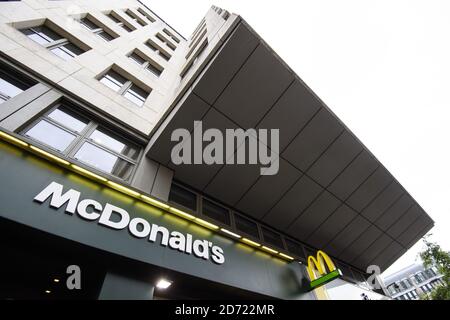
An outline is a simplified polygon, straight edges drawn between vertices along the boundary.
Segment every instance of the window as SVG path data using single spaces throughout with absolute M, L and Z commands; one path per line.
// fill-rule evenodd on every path
M 69 157 L 105 173 L 113 175 L 124 180 L 129 180 L 135 167 L 140 154 L 140 149 L 138 146 L 110 131 L 88 117 L 82 116 L 74 111 L 67 104 L 63 103 L 44 115 L 29 127 L 24 130 L 22 134 L 47 146 Z
M 146 56 L 141 52 L 137 50 L 134 50 L 128 57 L 136 63 L 138 64 L 155 75 L 159 77 L 164 69 L 158 64 L 148 57 Z
M 403 290 L 404 290 L 408 289 L 408 285 L 407 285 L 406 281 L 400 281 L 400 284 Z
M 285 239 L 285 240 L 288 251 L 303 259 L 304 262 L 305 260 L 305 259 L 302 247 L 299 243 L 293 241 L 293 240 L 286 238 Z
M 161 34 L 157 32 L 156 37 L 157 38 L 162 42 L 173 51 L 176 50 L 176 46 L 173 44 Z
M 89 30 L 100 37 L 104 40 L 106 41 L 110 41 L 118 37 L 116 36 L 118 35 L 114 35 L 110 32 L 105 31 L 102 27 L 98 26 L 95 22 L 94 23 L 91 17 L 87 16 L 87 17 L 81 19 L 79 22 Z
M 204 41 L 197 51 L 185 65 L 180 74 L 181 78 L 184 78 L 189 72 L 192 68 L 198 61 L 200 56 L 207 46 L 208 44 L 208 42 L 206 38 Z
M 203 28 L 204 24 L 205 26 L 206 24 L 205 18 L 203 18 L 198 25 L 192 34 L 190 38 L 191 39 L 193 39 L 197 34 L 201 28 Z
M 280 248 L 284 248 L 283 242 L 281 237 L 280 234 L 277 233 L 270 230 L 266 228 L 262 227 L 262 234 L 265 242 L 269 243 Z
M 171 57 L 172 56 L 155 44 L 153 41 L 149 40 L 145 43 L 152 51 L 153 51 L 167 61 L 169 61 Z
M 257 224 L 254 222 L 244 217 L 239 215 L 235 215 L 235 219 L 236 229 L 247 234 L 252 236 L 256 238 L 259 238 L 259 234 Z
M 163 31 L 163 32 L 175 41 L 176 43 L 180 43 L 180 40 L 171 33 L 168 29 L 164 28 Z
M 190 43 L 188 47 L 191 48 L 195 43 L 195 45 L 199 43 L 203 37 L 207 34 L 207 32 L 206 23 L 199 31 L 195 36 L 195 37 L 192 38 Z
M 231 224 L 230 219 L 230 215 L 229 211 L 225 208 L 214 203 L 206 199 L 203 199 L 202 205 L 202 212 L 204 215 L 209 217 L 224 224 L 229 225 Z
M 422 274 L 421 272 L 419 273 L 418 273 L 414 276 L 417 282 L 417 283 L 421 283 L 421 282 L 425 281 L 425 279 Z
M 149 14 L 141 8 L 138 8 L 138 12 L 144 16 L 145 17 L 152 23 L 153 23 L 157 20 L 154 18 Z
M 391 285 L 388 287 L 388 289 L 391 295 L 395 295 L 397 291 L 396 292 L 395 286 Z
M 426 271 L 425 269 L 425 274 L 427 279 L 429 279 L 435 276 L 434 271 L 431 269 L 427 269 Z
M 65 60 L 69 60 L 85 52 L 86 51 L 82 49 L 46 26 L 42 24 L 42 26 L 33 27 L 20 30 L 23 33 L 29 38 L 43 46 L 52 52 Z
M 32 86 L 37 83 L 19 74 L 14 70 L 0 63 L 0 104 L 18 95 Z
M 186 189 L 183 188 L 176 184 L 172 184 L 169 196 L 169 202 L 181 205 L 182 206 L 193 211 L 197 211 L 197 198 L 196 194 L 191 192 Z
M 125 10 L 125 13 L 132 19 L 137 23 L 142 26 L 146 26 L 148 24 L 146 23 L 135 14 L 135 13 L 128 9 L 129 10 Z
M 128 32 L 131 32 L 137 29 L 131 25 L 127 23 L 120 17 L 114 12 L 112 11 L 111 13 L 107 14 L 108 17 L 119 26 L 121 27 Z
M 111 69 L 99 79 L 99 81 L 137 105 L 142 106 L 145 102 L 150 92 L 140 87 L 117 72 Z
M 413 286 L 413 283 L 411 279 L 407 278 L 406 280 L 408 285 L 408 289 L 409 288 Z

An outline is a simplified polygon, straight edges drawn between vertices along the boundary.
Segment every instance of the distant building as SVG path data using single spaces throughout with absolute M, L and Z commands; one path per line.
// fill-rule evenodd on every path
M 421 295 L 428 294 L 436 287 L 444 284 L 443 277 L 434 267 L 426 269 L 422 263 L 418 263 L 409 266 L 385 278 L 384 281 L 387 287 L 389 293 L 393 299 L 402 300 L 418 300 Z

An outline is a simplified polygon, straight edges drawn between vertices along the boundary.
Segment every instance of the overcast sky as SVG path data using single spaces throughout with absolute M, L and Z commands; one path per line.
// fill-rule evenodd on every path
M 189 36 L 212 4 L 241 15 L 361 140 L 397 179 L 434 220 L 436 224 L 431 238 L 450 251 L 450 170 L 450 49 L 450 1 L 418 0 L 382 0 L 373 1 L 361 0 L 310 0 L 269 0 L 147 0 L 148 6 L 185 37 Z M 420 241 L 387 270 L 384 275 L 389 274 L 414 262 L 423 245 Z

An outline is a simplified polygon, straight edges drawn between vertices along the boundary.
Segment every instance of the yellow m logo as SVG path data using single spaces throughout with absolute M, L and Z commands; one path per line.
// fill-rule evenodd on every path
M 311 282 L 326 274 L 335 271 L 336 269 L 335 265 L 326 253 L 320 250 L 317 253 L 316 257 L 312 256 L 309 256 L 307 262 L 307 271 Z M 327 273 L 326 266 L 328 270 Z

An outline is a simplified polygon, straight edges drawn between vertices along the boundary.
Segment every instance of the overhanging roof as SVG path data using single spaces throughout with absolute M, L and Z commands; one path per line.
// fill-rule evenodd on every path
M 319 248 L 344 261 L 363 270 L 369 265 L 376 264 L 384 270 L 398 258 L 433 226 L 433 221 L 399 183 L 346 127 L 260 38 L 244 21 L 240 21 L 226 41 L 168 117 L 155 136 L 147 156 L 173 169 L 175 178 L 276 229 L 314 247 Z M 179 128 L 186 128 L 193 131 L 193 120 L 203 120 L 203 130 L 210 128 L 280 128 L 280 169 L 278 174 L 273 176 L 260 176 L 259 165 L 173 165 L 169 159 L 173 144 L 170 140 L 172 130 Z

